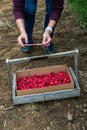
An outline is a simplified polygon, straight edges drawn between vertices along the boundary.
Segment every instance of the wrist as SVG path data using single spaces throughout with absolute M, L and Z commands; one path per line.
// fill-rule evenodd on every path
M 23 36 L 27 36 L 27 33 L 24 31 L 23 31 L 19 33 L 21 34 L 19 35 Z
M 51 34 L 53 31 L 53 29 L 51 27 L 47 26 L 45 30 L 46 31 L 50 32 Z
M 19 30 L 20 34 L 21 35 L 26 34 L 26 31 L 24 30 Z

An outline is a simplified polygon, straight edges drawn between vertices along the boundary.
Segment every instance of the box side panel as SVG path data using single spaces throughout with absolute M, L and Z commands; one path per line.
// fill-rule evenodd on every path
M 32 94 L 42 93 L 47 92 L 58 91 L 63 90 L 74 89 L 74 87 L 73 83 L 68 83 L 70 84 L 59 85 L 46 87 L 44 88 L 31 89 L 25 90 L 17 90 L 16 93 L 17 91 L 17 96 L 25 95 Z
M 50 66 L 46 67 L 36 68 L 26 70 L 18 71 L 16 72 L 17 78 L 20 77 L 29 76 L 30 75 L 31 76 L 35 74 L 39 75 L 43 74 L 47 74 L 53 72 L 55 73 L 59 71 L 63 71 L 66 72 L 67 70 L 67 66 L 65 65 L 59 65 L 55 66 Z
M 39 94 L 34 94 L 36 95 L 33 94 L 31 95 L 17 96 L 13 99 L 14 104 L 20 104 L 31 103 L 45 101 L 54 100 L 58 99 L 62 99 L 67 98 L 76 97 L 80 96 L 80 92 L 81 91 L 77 90 L 73 89 L 75 90 L 65 90 L 61 91 L 51 92 Z
M 70 72 L 68 68 L 67 67 L 67 72 L 71 81 L 71 85 L 72 83 L 74 87 L 74 81 Z

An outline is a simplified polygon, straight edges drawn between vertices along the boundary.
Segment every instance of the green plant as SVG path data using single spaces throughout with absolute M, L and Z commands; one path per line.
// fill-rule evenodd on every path
M 84 27 L 87 27 L 87 0 L 68 0 L 69 4 L 74 11 L 82 22 Z

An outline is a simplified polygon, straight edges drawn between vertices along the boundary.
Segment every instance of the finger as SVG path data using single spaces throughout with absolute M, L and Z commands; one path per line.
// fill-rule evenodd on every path
M 45 46 L 50 45 L 51 39 L 52 38 L 48 38 L 43 44 Z
M 25 36 L 25 43 L 28 43 L 28 38 L 29 37 Z
M 18 41 L 18 45 L 22 47 L 24 47 L 23 43 L 22 38 L 20 35 L 17 40 Z
M 42 45 L 43 44 L 46 42 L 46 37 L 43 37 Z

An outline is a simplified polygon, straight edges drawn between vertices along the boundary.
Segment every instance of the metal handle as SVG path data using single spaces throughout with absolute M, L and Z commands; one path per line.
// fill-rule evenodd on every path
M 24 58 L 14 59 L 12 60 L 6 59 L 7 66 L 9 79 L 10 84 L 12 85 L 12 81 L 11 74 L 10 66 L 11 64 L 15 64 L 24 62 L 34 60 L 42 59 L 53 58 L 54 56 L 54 58 L 66 56 L 74 56 L 75 60 L 75 73 L 77 78 L 78 78 L 78 74 L 79 64 L 79 50 L 78 49 L 74 49 L 76 50 L 64 52 L 52 54 L 43 55 L 37 56 L 28 57 Z

